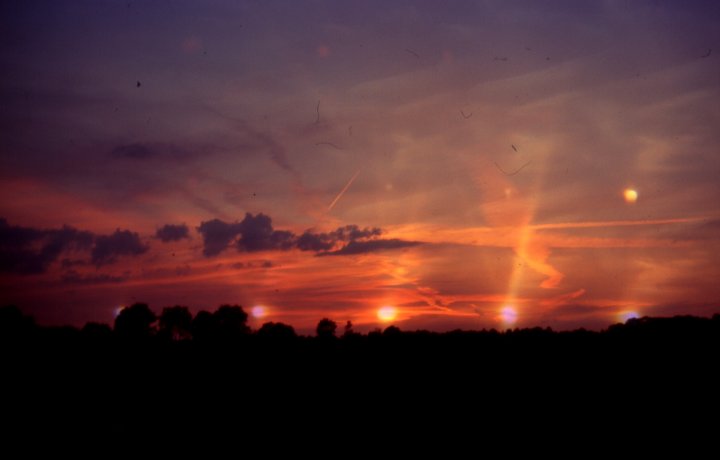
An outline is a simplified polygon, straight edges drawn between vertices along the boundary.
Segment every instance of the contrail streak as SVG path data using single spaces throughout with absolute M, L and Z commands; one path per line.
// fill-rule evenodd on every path
M 343 195 L 346 192 L 362 170 L 362 168 L 360 168 L 352 177 L 345 186 L 335 198 L 328 207 L 327 212 L 331 211 L 332 209 L 339 200 Z
M 536 224 L 531 226 L 534 230 L 555 229 L 578 228 L 616 227 L 623 226 L 666 225 L 667 224 L 688 223 L 701 221 L 706 219 L 706 217 L 691 217 L 687 218 L 662 219 L 648 220 L 637 220 L 615 221 L 601 221 L 579 222 L 554 223 L 546 224 Z

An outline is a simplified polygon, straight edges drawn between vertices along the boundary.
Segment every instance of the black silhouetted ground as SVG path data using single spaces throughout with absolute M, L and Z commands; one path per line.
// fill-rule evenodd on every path
M 38 327 L 15 307 L 0 308 L 0 340 L 2 347 L 3 433 L 10 438 L 35 440 L 57 438 L 107 444 L 193 438 L 199 436 L 239 436 L 247 443 L 285 433 L 302 433 L 307 441 L 339 436 L 351 443 L 355 435 L 399 436 L 399 430 L 413 434 L 415 444 L 440 436 L 476 436 L 488 443 L 484 430 L 551 430 L 558 423 L 558 436 L 581 433 L 589 419 L 599 426 L 610 419 L 616 436 L 634 435 L 649 423 L 695 424 L 710 430 L 717 419 L 720 317 L 637 318 L 596 333 L 588 331 L 556 332 L 541 328 L 506 331 L 405 332 L 394 327 L 364 335 L 353 332 L 350 323 L 339 333 L 334 321 L 320 320 L 315 337 L 298 336 L 288 324 L 268 323 L 251 332 L 243 308 L 228 305 L 192 316 L 185 307 L 166 308 L 159 317 L 142 303 L 123 310 L 112 327 L 91 322 L 81 329 Z M 698 414 L 708 414 L 715 422 L 703 423 Z

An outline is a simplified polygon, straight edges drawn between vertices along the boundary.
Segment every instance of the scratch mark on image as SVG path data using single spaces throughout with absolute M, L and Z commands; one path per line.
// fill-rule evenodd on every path
M 329 142 L 321 142 L 314 144 L 317 146 L 327 145 L 339 150 L 343 150 L 342 148 L 333 143 Z
M 419 59 L 420 57 L 420 55 L 416 52 L 413 50 L 409 49 L 405 49 L 405 51 Z
M 496 162 L 494 162 L 495 165 L 504 175 L 509 176 L 513 176 L 519 173 L 520 172 L 532 162 L 532 160 L 531 160 L 526 163 L 516 170 L 512 172 L 507 172 Z

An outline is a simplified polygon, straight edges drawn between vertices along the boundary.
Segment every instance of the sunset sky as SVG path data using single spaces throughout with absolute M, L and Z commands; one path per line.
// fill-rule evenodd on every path
M 255 1 L 26 1 L 0 4 L 0 304 L 14 303 L 46 325 L 112 322 L 118 308 L 142 300 L 158 313 L 164 306 L 185 305 L 196 311 L 230 303 L 244 306 L 254 328 L 266 321 L 282 321 L 308 333 L 322 316 L 366 330 L 395 324 L 402 328 L 438 330 L 543 326 L 598 329 L 633 316 L 720 313 L 720 3 L 713 1 Z

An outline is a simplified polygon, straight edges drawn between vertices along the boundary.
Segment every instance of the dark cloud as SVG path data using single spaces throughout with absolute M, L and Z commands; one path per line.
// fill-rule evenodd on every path
M 267 260 L 255 260 L 257 261 L 252 261 L 247 264 L 248 267 L 253 268 L 270 268 L 274 267 L 274 265 L 271 261 Z
M 197 229 L 202 234 L 204 246 L 203 253 L 209 257 L 219 254 L 234 242 L 239 252 L 253 252 L 267 250 L 285 250 L 296 249 L 315 252 L 319 255 L 348 255 L 413 246 L 421 243 L 394 239 L 390 240 L 374 239 L 383 232 L 380 228 L 361 228 L 356 225 L 348 225 L 326 233 L 321 233 L 307 230 L 299 236 L 289 231 L 275 230 L 270 217 L 261 213 L 254 216 L 248 212 L 241 222 L 229 223 L 216 219 L 204 222 Z M 333 252 L 338 246 L 342 246 Z
M 296 244 L 297 248 L 304 251 L 310 251 L 321 252 L 330 250 L 341 242 L 351 242 L 375 237 L 381 235 L 382 231 L 380 228 L 369 228 L 361 229 L 356 225 L 348 225 L 327 233 L 315 233 L 308 230 L 299 237 Z
M 275 231 L 272 226 L 272 221 L 270 217 L 261 213 L 254 216 L 248 212 L 239 226 L 241 236 L 237 243 L 238 249 L 250 252 L 275 249 L 286 250 L 292 248 L 294 243 L 295 237 L 291 232 L 285 231 Z
M 421 244 L 420 242 L 400 240 L 401 239 L 375 239 L 377 240 L 357 241 L 351 241 L 341 248 L 335 251 L 319 253 L 318 255 L 355 255 L 386 250 L 397 249 L 415 246 Z
M 155 236 L 163 242 L 170 242 L 177 241 L 182 239 L 189 238 L 189 228 L 184 224 L 177 225 L 171 224 L 167 224 L 157 230 Z
M 61 254 L 70 251 L 80 251 L 91 250 L 91 262 L 98 267 L 115 262 L 118 256 L 144 254 L 149 248 L 141 242 L 138 234 L 125 230 L 118 230 L 110 235 L 96 235 L 87 231 L 83 231 L 67 226 L 57 229 L 48 230 L 9 225 L 5 219 L 0 219 L 0 271 L 22 274 L 33 274 L 44 273 L 53 262 L 57 261 Z M 86 260 L 65 258 L 61 262 L 63 268 L 86 264 Z
M 70 270 L 62 276 L 61 281 L 68 284 L 95 284 L 116 283 L 125 282 L 128 278 L 128 272 L 122 276 L 115 276 L 107 274 L 97 274 L 83 275 L 74 270 Z
M 5 219 L 0 219 L 0 271 L 22 274 L 35 274 L 45 272 L 51 263 L 57 260 L 62 253 L 67 250 L 80 250 L 89 248 L 93 240 L 92 233 L 82 231 L 66 226 L 58 230 L 45 230 L 9 225 Z
M 44 231 L 25 227 L 15 226 L 10 226 L 4 218 L 0 218 L 0 243 L 4 249 L 4 247 L 25 247 L 43 236 Z
M 197 229 L 203 238 L 203 254 L 208 257 L 217 255 L 228 247 L 231 242 L 240 232 L 240 224 L 236 223 L 227 223 L 218 219 L 202 222 Z
M 333 248 L 335 242 L 329 234 L 323 234 L 313 233 L 309 231 L 306 231 L 298 238 L 296 244 L 298 249 L 305 251 L 312 251 L 316 252 L 323 251 L 327 251 Z
M 101 235 L 96 237 L 94 246 L 91 253 L 91 261 L 97 266 L 107 265 L 115 262 L 118 256 L 133 255 L 141 255 L 148 251 L 149 247 L 142 243 L 138 234 L 127 230 L 121 230 L 117 229 L 112 235 Z
M 88 261 L 84 259 L 77 259 L 63 258 L 60 263 L 62 268 L 71 268 L 77 266 L 83 266 L 88 264 Z
M 255 260 L 247 263 L 240 262 L 234 263 L 230 267 L 237 269 L 266 268 L 271 268 L 275 266 L 271 261 L 267 260 Z
M 346 225 L 348 226 L 340 227 L 332 233 L 336 235 L 337 239 L 344 241 L 351 241 L 375 237 L 381 235 L 382 231 L 380 228 L 369 228 L 361 229 L 356 225 Z
M 261 213 L 254 216 L 248 212 L 241 222 L 229 223 L 216 219 L 209 221 L 202 222 L 198 229 L 202 236 L 204 245 L 203 254 L 208 257 L 217 255 L 224 250 L 239 236 L 236 242 L 237 249 L 242 252 L 253 252 L 265 250 L 287 250 L 293 248 L 296 238 L 292 232 L 273 230 L 271 218 Z

